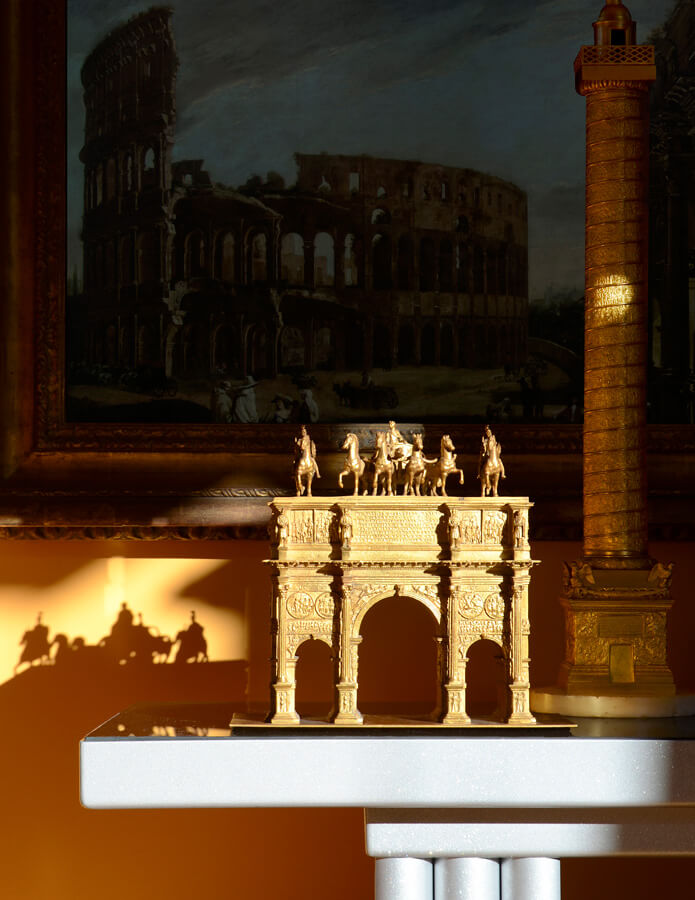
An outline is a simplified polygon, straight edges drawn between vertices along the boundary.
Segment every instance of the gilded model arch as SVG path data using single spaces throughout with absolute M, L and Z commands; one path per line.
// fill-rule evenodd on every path
M 300 724 L 295 706 L 297 650 L 306 640 L 315 639 L 329 645 L 334 662 L 335 684 L 334 724 L 359 726 L 365 721 L 359 707 L 359 661 L 362 624 L 367 613 L 385 598 L 413 598 L 434 616 L 440 701 L 435 712 L 436 721 L 457 726 L 472 724 L 466 709 L 466 670 L 471 647 L 480 640 L 490 640 L 501 648 L 506 681 L 505 723 L 523 725 L 536 723 L 529 707 L 528 590 L 532 561 L 527 539 L 529 502 L 527 498 L 360 497 L 304 497 L 276 499 L 271 503 L 272 587 L 272 677 L 270 722 L 279 725 Z

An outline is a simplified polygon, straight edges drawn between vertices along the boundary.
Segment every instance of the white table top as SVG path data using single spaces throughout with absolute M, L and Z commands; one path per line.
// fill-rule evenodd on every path
M 199 724 L 205 719 L 223 724 L 230 716 L 218 705 L 209 705 L 206 715 L 188 711 L 177 719 L 175 706 L 152 714 L 152 708 L 135 708 L 105 724 L 81 742 L 81 792 L 83 805 L 93 808 L 214 807 L 356 807 L 397 809 L 428 808 L 567 809 L 672 807 L 695 804 L 695 721 L 656 723 L 584 723 L 573 736 L 534 736 L 531 730 L 518 735 L 438 732 L 436 736 L 384 733 L 377 736 L 360 731 L 304 735 L 276 730 L 256 736 L 229 736 L 229 729 Z M 615 736 L 594 736 L 602 727 Z

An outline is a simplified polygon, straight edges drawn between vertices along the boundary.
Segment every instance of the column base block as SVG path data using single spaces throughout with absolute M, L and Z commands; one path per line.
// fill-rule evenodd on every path
M 275 713 L 270 720 L 273 725 L 298 725 L 300 722 L 300 718 L 298 714 L 294 713 Z

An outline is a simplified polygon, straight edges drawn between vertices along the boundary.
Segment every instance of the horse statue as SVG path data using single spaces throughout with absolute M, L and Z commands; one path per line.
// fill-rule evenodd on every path
M 404 495 L 414 494 L 420 497 L 422 487 L 425 479 L 426 465 L 436 463 L 436 459 L 428 459 L 424 456 L 423 447 L 423 440 L 421 434 L 413 434 L 413 440 L 412 451 L 405 467 L 405 474 Z
M 376 449 L 372 457 L 367 464 L 368 470 L 371 477 L 372 495 L 376 495 L 379 485 L 381 485 L 381 494 L 393 495 L 393 479 L 395 468 L 388 451 L 389 444 L 387 438 L 387 433 L 379 431 L 376 435 Z M 369 478 L 365 471 L 365 479 Z
M 343 489 L 343 477 L 352 473 L 354 476 L 354 486 L 353 495 L 358 496 L 360 481 L 363 478 L 365 469 L 365 461 L 360 457 L 359 450 L 359 440 L 356 434 L 352 433 L 348 433 L 341 448 L 348 451 L 345 463 L 345 467 L 339 474 L 338 479 L 339 487 Z
M 478 477 L 481 482 L 481 497 L 490 496 L 498 496 L 498 483 L 500 478 L 504 479 L 506 476 L 504 466 L 501 459 L 501 446 L 492 433 L 489 425 L 486 425 L 481 441 L 478 468 Z
M 297 496 L 301 496 L 306 491 L 306 496 L 312 496 L 311 485 L 314 476 L 321 478 L 316 461 L 316 448 L 307 431 L 306 427 L 302 424 L 300 436 L 295 439 L 295 451 L 294 474 Z M 306 479 L 306 486 L 302 482 L 302 478 Z
M 457 473 L 459 474 L 459 483 L 463 484 L 464 478 L 463 471 L 456 466 L 455 446 L 449 435 L 443 435 L 440 442 L 440 458 L 426 469 L 426 484 L 427 492 L 433 496 L 437 496 L 440 487 L 442 496 L 447 496 L 446 483 L 448 476 Z

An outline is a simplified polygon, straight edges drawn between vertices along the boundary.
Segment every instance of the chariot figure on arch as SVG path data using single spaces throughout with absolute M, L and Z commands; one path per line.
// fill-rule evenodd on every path
M 406 441 L 397 427 L 395 421 L 390 420 L 388 424 L 388 430 L 386 433 L 387 453 L 389 457 L 395 464 L 398 471 L 403 470 L 413 451 L 413 444 Z

